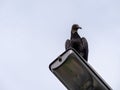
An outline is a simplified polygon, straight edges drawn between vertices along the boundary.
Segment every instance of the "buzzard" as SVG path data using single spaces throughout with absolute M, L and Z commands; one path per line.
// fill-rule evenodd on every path
M 67 39 L 65 43 L 65 48 L 66 50 L 70 48 L 72 48 L 76 50 L 87 62 L 88 60 L 88 43 L 85 37 L 81 37 L 78 33 L 78 31 L 77 33 L 78 29 L 83 29 L 77 24 L 73 24 L 71 30 L 71 35 L 70 39 Z

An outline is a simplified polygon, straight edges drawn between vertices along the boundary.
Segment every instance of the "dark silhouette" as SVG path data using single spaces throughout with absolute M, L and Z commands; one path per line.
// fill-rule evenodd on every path
M 81 38 L 78 33 L 78 31 L 77 33 L 78 29 L 82 29 L 82 28 L 78 26 L 80 25 L 75 24 L 72 26 L 71 32 L 71 36 L 70 40 L 68 39 L 66 40 L 65 47 L 66 50 L 70 48 L 74 48 L 87 62 L 88 60 L 88 44 L 87 40 L 83 37 Z

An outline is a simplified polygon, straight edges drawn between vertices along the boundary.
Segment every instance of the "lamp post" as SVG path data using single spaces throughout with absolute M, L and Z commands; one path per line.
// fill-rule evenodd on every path
M 89 65 L 87 61 L 78 54 L 75 50 L 71 48 L 72 49 L 69 49 L 64 52 L 49 65 L 49 67 L 52 72 L 63 84 L 68 90 L 112 90 L 110 86 L 104 81 L 100 75 L 98 75 L 98 73 L 93 69 L 91 65 Z

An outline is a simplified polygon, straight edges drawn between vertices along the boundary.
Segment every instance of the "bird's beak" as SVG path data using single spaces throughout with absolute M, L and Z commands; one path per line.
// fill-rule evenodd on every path
M 82 29 L 82 27 L 78 27 L 78 29 Z

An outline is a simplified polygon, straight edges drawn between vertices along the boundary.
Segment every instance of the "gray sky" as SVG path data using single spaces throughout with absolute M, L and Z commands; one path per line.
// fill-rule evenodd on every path
M 120 43 L 119 41 L 120 37 L 120 0 L 58 0 L 60 1 L 54 0 L 0 0 L 0 90 L 58 90 L 67 90 L 58 80 L 48 69 L 49 64 L 59 55 L 64 51 L 64 46 L 65 40 L 70 37 L 70 33 L 71 25 L 75 23 L 79 24 L 84 30 L 79 31 L 79 35 L 86 37 L 89 43 L 89 62 L 95 69 L 114 90 L 119 90 L 120 80 L 120 74 L 119 70 L 120 66 L 120 47 L 119 49 Z

